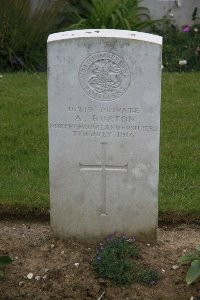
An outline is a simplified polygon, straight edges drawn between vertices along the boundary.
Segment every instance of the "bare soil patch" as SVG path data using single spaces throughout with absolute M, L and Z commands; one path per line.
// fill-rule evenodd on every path
M 186 285 L 185 276 L 187 268 L 183 267 L 174 270 L 172 266 L 177 265 L 177 261 L 184 252 L 193 250 L 197 244 L 200 244 L 200 225 L 181 225 L 177 227 L 163 226 L 158 231 L 158 243 L 155 245 L 149 245 L 140 242 L 141 254 L 144 264 L 150 265 L 161 273 L 161 277 L 158 283 L 152 286 L 145 286 L 137 284 L 133 284 L 125 286 L 118 286 L 108 280 L 98 278 L 92 268 L 91 261 L 95 254 L 96 244 L 88 244 L 75 240 L 71 240 L 65 241 L 55 238 L 52 233 L 49 224 L 39 223 L 25 223 L 18 221 L 0 221 L 0 255 L 9 254 L 14 260 L 13 265 L 6 267 L 6 275 L 4 279 L 0 281 L 0 299 L 32 299 L 76 299 L 81 300 L 98 299 L 104 293 L 101 300 L 149 300 L 153 299 L 160 300 L 188 300 L 193 296 L 195 300 L 200 299 L 200 283 L 197 282 L 189 286 Z M 28 280 L 27 276 L 31 272 L 34 278 Z

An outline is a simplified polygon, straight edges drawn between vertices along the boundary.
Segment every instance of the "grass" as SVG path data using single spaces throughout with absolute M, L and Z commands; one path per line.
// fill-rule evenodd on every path
M 4 74 L 0 81 L 0 118 L 1 122 L 0 141 L 0 206 L 10 208 L 23 208 L 33 210 L 42 211 L 49 210 L 48 165 L 48 146 L 47 111 L 47 79 L 45 74 L 11 73 L 13 74 Z M 163 77 L 162 96 L 161 133 L 160 179 L 159 209 L 161 213 L 170 211 L 184 213 L 195 213 L 200 212 L 200 203 L 199 199 L 200 191 L 199 177 L 200 171 L 200 128 L 199 124 L 200 108 L 199 94 L 200 88 L 200 73 L 174 74 L 164 73 Z
M 0 201 L 7 206 L 15 206 L 26 207 L 32 209 L 44 209 L 48 208 L 49 204 L 48 177 L 48 140 L 47 117 L 47 102 L 46 79 L 46 75 L 42 74 L 38 75 L 33 75 L 24 73 L 12 74 L 4 74 L 0 81 L 0 112 L 1 126 L 0 139 L 1 143 L 0 152 L 0 167 L 1 171 L 0 178 Z
M 187 212 L 193 213 L 200 212 L 200 203 L 199 199 L 200 191 L 200 186 L 199 182 L 200 176 L 200 128 L 199 124 L 200 108 L 199 96 L 200 88 L 200 73 L 172 74 L 168 73 L 163 75 L 162 104 L 161 127 L 161 145 L 160 168 L 160 212 L 170 211 Z

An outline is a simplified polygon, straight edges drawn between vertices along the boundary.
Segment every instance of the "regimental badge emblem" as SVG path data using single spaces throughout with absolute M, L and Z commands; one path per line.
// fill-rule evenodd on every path
M 122 96 L 127 90 L 130 84 L 130 71 L 128 66 L 126 62 L 122 58 L 115 54 L 108 52 L 100 52 L 91 55 L 84 60 L 80 67 L 79 72 L 79 80 L 82 88 L 87 95 L 92 98 L 96 100 L 103 101 L 112 101 Z

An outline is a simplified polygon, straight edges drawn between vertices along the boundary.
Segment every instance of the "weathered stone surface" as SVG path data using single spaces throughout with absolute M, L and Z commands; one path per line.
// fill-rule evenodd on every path
M 119 232 L 134 235 L 143 235 L 155 238 L 157 225 L 158 180 L 159 170 L 160 97 L 161 65 L 161 51 L 162 37 L 143 33 L 114 30 L 84 30 L 67 32 L 50 35 L 48 42 L 48 59 L 49 131 L 50 179 L 51 221 L 54 232 L 62 237 L 94 238 L 103 236 L 113 232 Z

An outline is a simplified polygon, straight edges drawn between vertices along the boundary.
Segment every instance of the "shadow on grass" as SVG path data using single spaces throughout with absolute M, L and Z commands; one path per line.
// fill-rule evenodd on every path
M 0 220 L 12 221 L 13 220 L 22 220 L 34 222 L 49 222 L 50 220 L 50 213 L 49 209 L 45 209 L 33 208 L 25 206 L 12 206 L 0 204 Z M 185 224 L 196 224 L 200 225 L 200 213 L 182 212 L 164 211 L 166 212 L 159 213 L 158 223 L 160 227 L 167 225 L 178 226 L 176 225 Z

